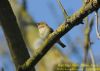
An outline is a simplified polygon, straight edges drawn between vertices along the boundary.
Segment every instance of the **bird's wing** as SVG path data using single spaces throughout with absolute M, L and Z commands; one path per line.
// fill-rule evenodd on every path
M 52 33 L 54 31 L 50 26 L 50 32 Z

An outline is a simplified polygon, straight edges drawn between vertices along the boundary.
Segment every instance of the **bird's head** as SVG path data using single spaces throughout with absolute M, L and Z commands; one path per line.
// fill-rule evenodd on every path
M 44 22 L 39 22 L 41 23 L 37 23 L 37 25 L 39 32 L 40 37 L 44 38 L 47 37 L 50 32 L 49 33 L 49 28 L 47 24 Z
M 48 26 L 45 22 L 41 22 L 37 23 L 38 30 L 39 29 L 44 28 Z

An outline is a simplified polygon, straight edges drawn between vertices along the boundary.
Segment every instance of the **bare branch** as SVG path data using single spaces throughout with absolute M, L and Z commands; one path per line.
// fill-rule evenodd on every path
M 86 17 L 86 22 L 85 33 L 83 34 L 85 34 L 84 47 L 84 62 L 85 66 L 83 67 L 83 71 L 86 71 L 86 66 L 88 58 L 88 52 L 89 52 L 92 62 L 93 66 L 93 70 L 95 71 L 95 66 L 94 68 L 95 62 L 93 54 L 91 47 L 91 46 L 90 42 L 91 44 L 90 37 L 90 36 L 92 29 L 94 21 L 94 19 L 92 18 L 90 23 L 88 23 L 89 21 L 88 22 L 88 17 Z
M 57 0 L 58 3 L 61 8 L 62 12 L 64 16 L 64 19 L 67 20 L 68 15 L 66 11 L 60 1 L 61 0 Z
M 56 30 L 52 33 L 50 34 L 48 38 L 44 41 L 44 43 L 40 48 L 42 49 L 40 49 L 35 57 L 29 59 L 22 67 L 27 69 L 31 68 L 37 64 L 40 60 L 49 50 L 57 41 L 59 39 L 66 33 L 71 30 L 71 29 L 77 25 L 79 25 L 80 22 L 87 16 L 91 13 L 99 8 L 100 8 L 100 0 L 97 1 L 99 2 L 94 2 L 94 1 L 89 3 L 84 6 L 78 11 L 72 15 L 72 16 L 67 19 L 67 21 L 66 21 L 61 25 L 59 26 L 57 30 Z
M 96 27 L 95 25 L 96 29 L 96 34 L 98 39 L 100 39 L 99 27 L 98 16 L 98 11 L 99 10 L 95 11 L 96 21 Z
M 30 57 L 25 44 L 20 31 L 19 27 L 17 23 L 16 18 L 14 14 L 8 1 L 9 0 L 0 0 L 0 19 L 1 25 L 4 31 L 6 38 L 8 42 L 9 48 L 14 62 L 16 66 L 16 70 L 20 65 L 24 64 L 25 61 L 30 58 Z

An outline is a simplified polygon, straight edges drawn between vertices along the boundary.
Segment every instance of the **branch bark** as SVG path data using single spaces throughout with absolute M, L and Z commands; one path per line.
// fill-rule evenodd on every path
M 38 52 L 36 56 L 34 56 L 28 60 L 28 61 L 23 64 L 22 68 L 26 68 L 27 69 L 31 68 L 37 64 L 40 60 L 49 50 L 57 41 L 59 39 L 66 33 L 71 30 L 71 29 L 77 25 L 79 25 L 85 17 L 92 13 L 94 11 L 100 8 L 100 0 L 97 0 L 97 2 L 93 1 L 85 5 L 80 9 L 78 10 L 80 11 L 78 11 L 68 18 L 67 21 L 66 21 L 61 25 L 59 26 L 57 30 L 56 30 L 48 36 L 48 37 L 44 42 L 44 44 L 39 48 L 41 48 Z
M 0 0 L 0 19 L 1 25 L 3 29 L 8 43 L 9 47 L 13 60 L 17 70 L 17 67 L 18 69 L 20 65 L 24 64 L 26 60 L 30 58 L 30 57 L 25 44 L 20 31 L 19 27 L 17 23 L 16 18 L 14 14 L 8 1 L 9 0 Z

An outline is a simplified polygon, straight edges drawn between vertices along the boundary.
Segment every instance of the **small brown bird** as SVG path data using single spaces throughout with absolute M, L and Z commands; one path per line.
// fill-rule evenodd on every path
M 41 22 L 37 24 L 39 30 L 39 34 L 42 39 L 46 39 L 47 38 L 49 34 L 53 32 L 53 29 L 48 26 L 45 22 Z M 59 40 L 57 43 L 62 47 L 64 48 L 66 46 Z

